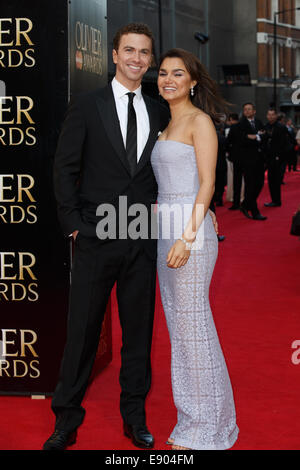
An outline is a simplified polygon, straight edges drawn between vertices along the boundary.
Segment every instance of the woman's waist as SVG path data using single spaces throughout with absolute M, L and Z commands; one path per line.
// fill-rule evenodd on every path
M 182 234 L 190 222 L 193 208 L 193 204 L 188 205 L 166 204 L 159 204 L 156 213 L 157 218 L 159 239 L 166 239 L 164 238 L 176 239 L 180 238 Z M 196 235 L 197 241 L 202 241 L 205 239 L 216 239 L 216 234 L 212 218 L 208 210 L 204 217 L 204 208 L 203 206 L 202 222 L 198 228 Z
M 159 191 L 158 194 L 157 201 L 159 202 L 163 201 L 164 202 L 172 201 L 171 202 L 183 200 L 195 200 L 196 197 L 198 192 L 198 188 L 194 191 L 190 192 L 179 192 L 171 191 L 167 192 Z

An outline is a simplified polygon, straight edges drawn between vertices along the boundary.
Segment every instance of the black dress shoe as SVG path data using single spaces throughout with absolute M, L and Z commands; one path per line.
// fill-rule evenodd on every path
M 147 428 L 146 425 L 129 425 L 125 423 L 124 424 L 124 434 L 131 439 L 134 445 L 140 448 L 153 448 L 154 444 L 154 439 L 153 437 Z
M 217 237 L 219 242 L 221 242 L 225 240 L 225 236 L 223 235 L 218 235 Z
M 56 429 L 52 435 L 50 437 L 45 443 L 43 447 L 43 450 L 52 450 L 61 451 L 65 450 L 68 446 L 75 444 L 77 435 L 77 431 L 71 432 Z
M 233 210 L 231 211 L 235 210 L 239 210 L 240 208 L 240 206 L 236 205 L 232 205 L 232 206 L 227 209 L 229 210 Z
M 260 220 L 262 221 L 267 220 L 267 217 L 262 215 L 262 214 L 259 213 L 252 217 L 254 221 L 255 220 Z
M 253 218 L 250 214 L 249 212 L 245 207 L 241 205 L 240 208 L 241 212 L 248 218 L 251 219 Z
M 272 202 L 268 203 L 264 203 L 264 206 L 267 207 L 280 207 L 281 205 L 281 203 L 277 203 Z

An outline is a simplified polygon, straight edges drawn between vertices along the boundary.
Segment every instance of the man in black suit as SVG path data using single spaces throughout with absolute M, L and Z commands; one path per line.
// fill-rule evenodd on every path
M 218 151 L 216 169 L 215 190 L 213 200 L 217 206 L 223 206 L 223 196 L 226 184 L 227 176 L 226 150 L 226 138 L 224 134 L 224 130 L 222 125 L 218 125 L 216 129 L 217 133 L 218 141 Z
M 289 147 L 288 154 L 288 169 L 289 173 L 293 168 L 293 171 L 297 171 L 297 156 L 296 145 L 297 147 L 296 134 L 295 129 L 293 124 L 292 119 L 288 118 L 286 122 L 286 127 L 288 132 L 290 145 Z
M 246 103 L 243 107 L 243 116 L 239 123 L 240 137 L 240 154 L 242 161 L 243 171 L 245 183 L 245 195 L 244 200 L 241 205 L 241 210 L 245 216 L 253 220 L 265 221 L 267 217 L 261 215 L 258 209 L 257 203 L 257 199 L 264 185 L 264 160 L 261 146 L 262 142 L 263 125 L 261 121 L 256 118 L 256 109 L 253 103 Z
M 268 122 L 265 126 L 264 149 L 266 157 L 268 172 L 268 181 L 271 198 L 271 202 L 265 203 L 265 207 L 277 207 L 281 206 L 281 193 L 282 171 L 282 166 L 285 159 L 286 152 L 289 145 L 289 139 L 288 132 L 285 126 L 284 126 L 278 122 L 278 115 L 276 109 L 270 108 L 267 113 L 267 118 Z
M 243 173 L 243 169 L 241 157 L 241 134 L 239 124 L 239 119 L 238 114 L 234 113 L 229 115 L 230 128 L 226 140 L 226 148 L 228 155 L 228 160 L 233 163 L 233 203 L 229 210 L 236 210 L 240 209 L 241 192 L 242 186 Z
M 85 412 L 81 405 L 88 383 L 98 345 L 102 322 L 112 288 L 116 281 L 119 313 L 122 330 L 122 341 L 120 381 L 121 388 L 120 409 L 123 420 L 125 433 L 137 447 L 153 448 L 154 439 L 146 427 L 145 400 L 150 387 L 151 377 L 150 358 L 155 297 L 156 267 L 156 240 L 150 237 L 150 223 L 148 238 L 131 239 L 128 235 L 130 220 L 121 205 L 126 201 L 128 208 L 137 203 L 145 205 L 151 218 L 151 205 L 156 203 L 157 185 L 150 162 L 150 156 L 158 134 L 168 125 L 169 111 L 165 106 L 141 93 L 141 80 L 153 60 L 154 43 L 152 33 L 145 24 L 131 24 L 121 29 L 114 38 L 113 60 L 116 65 L 116 74 L 111 84 L 104 88 L 80 96 L 70 104 L 57 147 L 54 178 L 59 217 L 66 237 L 72 235 L 75 241 L 75 250 L 70 295 L 67 342 L 64 353 L 59 380 L 52 402 L 52 408 L 56 416 L 55 431 L 44 445 L 44 450 L 62 450 L 75 442 L 77 429 L 83 421 Z M 115 209 L 117 225 L 115 235 L 107 237 L 105 223 L 102 228 L 98 220 L 104 220 L 105 210 L 96 211 L 100 204 L 108 204 Z M 96 212 L 102 215 L 102 219 L 96 218 Z

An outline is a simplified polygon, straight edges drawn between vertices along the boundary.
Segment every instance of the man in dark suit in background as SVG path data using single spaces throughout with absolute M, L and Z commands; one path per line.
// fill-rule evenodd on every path
M 233 204 L 228 210 L 236 210 L 240 209 L 241 193 L 243 173 L 242 159 L 241 152 L 241 137 L 239 123 L 239 116 L 235 113 L 231 113 L 229 117 L 230 128 L 226 140 L 226 150 L 228 154 L 228 160 L 233 163 Z
M 215 191 L 213 198 L 213 200 L 217 206 L 223 206 L 223 196 L 226 184 L 227 176 L 226 150 L 226 138 L 224 134 L 224 130 L 222 125 L 217 125 L 216 129 L 218 140 L 218 151 L 216 168 Z
M 271 198 L 271 202 L 265 204 L 266 207 L 276 207 L 281 206 L 281 193 L 282 171 L 282 166 L 285 160 L 287 149 L 289 146 L 289 139 L 288 132 L 285 126 L 284 126 L 278 122 L 278 115 L 276 109 L 270 108 L 267 113 L 267 118 L 268 122 L 264 128 L 265 132 L 264 141 L 264 150 L 266 157 L 268 172 L 268 181 Z
M 105 239 L 104 227 L 100 239 L 96 235 L 96 211 L 99 204 L 108 203 L 115 208 L 117 221 L 126 215 L 119 204 L 119 196 L 126 198 L 128 207 L 137 203 L 143 204 L 151 214 L 151 204 L 155 204 L 157 196 L 157 186 L 150 162 L 150 156 L 159 132 L 167 126 L 170 112 L 158 102 L 141 93 L 141 80 L 153 60 L 154 44 L 152 33 L 145 24 L 132 24 L 121 29 L 115 37 L 113 55 L 116 71 L 115 79 L 106 87 L 80 96 L 70 105 L 60 137 L 55 159 L 55 191 L 58 204 L 59 217 L 66 237 L 72 234 L 75 241 L 75 250 L 70 295 L 67 342 L 64 353 L 59 380 L 52 402 L 52 408 L 56 416 L 55 431 L 44 445 L 44 450 L 62 450 L 76 441 L 77 430 L 84 418 L 85 412 L 81 405 L 88 383 L 98 345 L 105 310 L 113 285 L 117 282 L 117 295 L 123 342 L 121 354 L 122 363 L 120 374 L 121 395 L 120 407 L 125 433 L 137 447 L 152 448 L 154 441 L 146 426 L 145 401 L 151 382 L 151 369 L 150 358 L 155 297 L 156 265 L 156 240 L 150 238 L 150 224 L 148 238 L 133 240 L 128 236 L 129 220 L 120 232 L 117 225 L 116 238 Z
M 288 169 L 289 173 L 293 168 L 293 171 L 297 171 L 297 149 L 296 151 L 297 144 L 295 127 L 294 127 L 292 119 L 288 118 L 286 121 L 286 127 L 288 131 L 290 144 L 290 148 L 288 154 Z
M 241 207 L 243 214 L 250 219 L 255 220 L 263 221 L 267 219 L 267 217 L 261 215 L 258 209 L 257 203 L 257 199 L 264 185 L 264 159 L 261 145 L 262 141 L 263 125 L 261 121 L 256 118 L 256 109 L 253 103 L 247 103 L 243 105 L 243 116 L 239 123 L 240 137 L 240 153 L 242 161 L 243 171 L 245 182 L 245 197 Z

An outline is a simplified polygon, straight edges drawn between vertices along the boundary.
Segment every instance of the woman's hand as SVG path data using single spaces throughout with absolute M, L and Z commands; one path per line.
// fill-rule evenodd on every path
M 166 262 L 167 262 L 167 266 L 170 268 L 176 269 L 181 267 L 185 265 L 187 262 L 190 256 L 190 250 L 187 250 L 184 242 L 180 240 L 177 240 L 171 248 L 168 254 Z
M 212 219 L 216 234 L 218 235 L 218 224 L 216 216 L 214 212 L 209 209 L 209 212 Z

